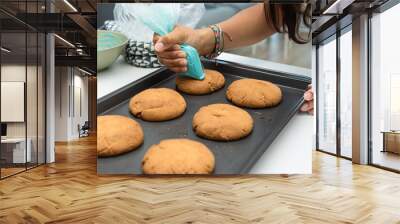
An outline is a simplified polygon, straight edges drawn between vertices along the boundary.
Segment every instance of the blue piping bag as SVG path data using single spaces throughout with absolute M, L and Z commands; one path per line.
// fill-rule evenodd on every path
M 162 36 L 166 35 L 171 32 L 172 32 L 177 22 L 179 15 L 179 4 L 159 4 L 153 3 L 149 4 L 139 3 L 135 5 L 135 12 L 133 12 L 134 17 L 140 21 L 150 29 L 154 32 Z M 187 44 L 181 44 L 180 46 L 182 50 L 186 53 L 187 65 L 187 72 L 181 73 L 179 75 L 187 76 L 194 79 L 203 80 L 205 76 L 202 64 L 200 60 L 200 56 L 195 48 Z

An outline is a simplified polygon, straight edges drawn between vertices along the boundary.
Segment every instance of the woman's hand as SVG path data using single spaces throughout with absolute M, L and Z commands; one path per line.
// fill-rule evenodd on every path
M 314 94 L 312 88 L 312 84 L 308 85 L 307 91 L 304 94 L 304 98 L 305 102 L 303 104 L 300 109 L 300 111 L 304 112 L 308 112 L 308 113 L 313 115 L 314 111 Z
M 153 40 L 156 55 L 161 63 L 166 66 L 171 70 L 178 73 L 187 71 L 187 64 L 186 55 L 184 51 L 182 51 L 179 45 L 184 43 L 196 48 L 200 55 L 204 55 L 213 50 L 213 43 L 206 43 L 210 41 L 209 40 L 213 41 L 213 34 L 212 30 L 207 28 L 203 29 L 195 30 L 187 27 L 181 26 L 176 26 L 174 30 L 170 33 L 164 36 L 154 35 Z

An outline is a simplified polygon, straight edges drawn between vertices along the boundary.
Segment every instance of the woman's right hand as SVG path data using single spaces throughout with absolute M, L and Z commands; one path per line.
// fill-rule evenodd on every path
M 182 51 L 179 45 L 184 43 L 192 46 L 198 51 L 200 55 L 205 55 L 210 53 L 213 49 L 213 43 L 214 39 L 212 30 L 207 28 L 203 29 L 193 29 L 188 27 L 182 26 L 176 26 L 172 32 L 164 36 L 160 36 L 155 34 L 153 38 L 153 42 L 156 54 L 161 64 L 165 65 L 171 70 L 178 73 L 187 71 L 187 64 L 186 55 L 184 51 Z
M 188 43 L 191 35 L 195 35 L 195 31 L 190 28 L 182 26 L 176 26 L 174 30 L 170 33 L 164 36 L 159 36 L 155 34 L 153 38 L 153 42 L 156 54 L 161 64 L 165 65 L 171 70 L 178 73 L 187 71 L 187 64 L 186 55 L 184 51 L 182 51 L 179 45 L 185 43 L 189 44 L 193 46 L 196 43 Z

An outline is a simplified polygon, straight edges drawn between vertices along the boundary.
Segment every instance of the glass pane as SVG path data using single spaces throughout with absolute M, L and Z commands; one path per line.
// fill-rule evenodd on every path
M 38 158 L 37 150 L 37 146 L 38 118 L 37 120 L 38 113 L 38 109 L 37 80 L 37 76 L 38 70 L 37 66 L 38 60 L 37 53 L 37 42 L 38 40 L 36 32 L 27 33 L 28 42 L 28 49 L 27 78 L 27 83 L 26 81 L 27 89 L 27 97 L 26 101 L 27 105 L 26 109 L 27 111 L 27 142 L 28 146 L 27 148 L 29 157 L 27 161 L 28 168 L 33 167 L 37 165 L 37 156 Z
M 39 33 L 35 30 L 19 20 L 0 11 L 0 16 L 3 22 L 0 24 L 1 44 L 1 83 L 2 103 L 0 109 L 2 113 L 2 140 L 0 150 L 0 157 L 1 177 L 7 176 L 34 166 L 45 161 L 45 76 L 44 72 L 45 56 L 45 35 Z M 7 9 L 21 19 L 26 19 L 29 14 L 43 13 L 45 9 L 45 0 L 38 1 L 0 1 L 0 7 Z M 38 18 L 36 15 L 30 19 Z
M 26 74 L 26 32 L 12 33 L 1 32 L 1 48 L 7 50 L 1 50 L 1 119 L 2 127 L 1 152 L 1 168 L 2 177 L 8 176 L 25 170 L 25 161 L 30 158 L 29 152 L 26 151 L 26 131 L 25 108 Z
M 46 58 L 45 45 L 45 34 L 39 33 L 38 57 L 39 61 L 38 66 L 38 164 L 42 164 L 45 163 L 45 62 Z
M 318 66 L 319 71 L 318 72 L 318 110 L 319 118 L 318 137 L 318 146 L 320 150 L 326 151 L 332 153 L 336 153 L 336 39 L 325 44 L 320 46 L 318 50 Z
M 400 64 L 398 58 L 398 52 L 400 52 L 400 45 L 397 43 L 400 38 L 400 33 L 392 27 L 397 27 L 400 20 L 400 3 L 392 8 L 380 14 L 375 15 L 372 19 L 372 52 L 372 78 L 371 82 L 372 86 L 372 141 L 372 163 L 393 169 L 400 170 L 400 100 Z
M 340 36 L 340 59 L 341 67 L 340 88 L 340 109 L 341 131 L 341 155 L 351 158 L 352 156 L 352 32 L 350 31 Z

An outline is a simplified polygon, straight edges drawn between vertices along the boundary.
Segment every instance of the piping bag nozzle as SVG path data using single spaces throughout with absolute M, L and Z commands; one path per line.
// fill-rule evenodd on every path
M 204 70 L 198 53 L 196 49 L 191 46 L 186 44 L 181 44 L 181 49 L 186 53 L 187 57 L 186 56 L 187 62 L 187 72 L 181 73 L 179 74 L 182 75 L 187 76 L 193 78 L 193 79 L 202 80 L 205 78 Z

